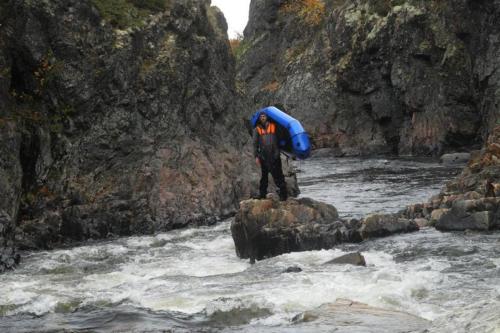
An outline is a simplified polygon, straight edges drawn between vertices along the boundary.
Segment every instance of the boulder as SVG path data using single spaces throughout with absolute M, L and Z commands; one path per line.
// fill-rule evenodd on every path
M 484 231 L 489 230 L 492 219 L 492 214 L 488 211 L 484 211 L 480 212 L 470 213 L 452 208 L 450 211 L 445 214 L 437 221 L 436 225 L 436 229 L 444 231 L 454 231 L 475 230 Z
M 388 236 L 393 234 L 411 232 L 420 230 L 417 225 L 414 221 L 409 219 L 403 218 L 395 214 L 369 214 L 363 221 L 360 230 L 359 230 L 362 238 L 365 239 Z
M 468 162 L 472 154 L 468 153 L 451 153 L 449 154 L 445 154 L 440 157 L 440 162 L 446 165 L 459 164 L 464 164 Z
M 366 262 L 364 257 L 361 253 L 357 252 L 353 253 L 349 253 L 333 259 L 325 263 L 326 264 L 348 264 L 356 266 L 366 266 Z
M 498 228 L 499 221 L 497 212 L 500 205 L 500 198 L 483 198 L 475 200 L 459 200 L 453 201 L 451 209 L 434 210 L 432 214 L 436 222 L 436 227 L 438 230 L 449 231 L 475 230 L 484 231 Z
M 355 230 L 348 228 L 347 223 L 339 219 L 337 211 L 333 206 L 307 198 L 295 199 L 291 198 L 284 202 L 272 199 L 258 200 L 245 200 L 240 203 L 240 208 L 231 226 L 232 235 L 235 242 L 236 252 L 239 257 L 259 260 L 289 252 L 325 249 L 329 249 L 342 242 L 349 241 L 360 241 L 359 233 Z
M 309 198 L 291 199 L 281 202 L 272 197 L 262 200 L 247 200 L 240 202 L 240 208 L 231 226 L 231 231 L 237 254 L 240 258 L 249 258 L 253 261 L 275 256 L 288 252 L 328 249 L 345 242 L 359 242 L 363 239 L 385 236 L 401 232 L 418 231 L 417 225 L 412 221 L 387 215 L 376 215 L 380 218 L 369 217 L 364 221 L 340 219 L 335 207 Z
M 416 225 L 420 228 L 428 227 L 432 225 L 432 222 L 429 220 L 425 218 L 416 218 L 413 220 Z
M 304 312 L 296 316 L 292 321 L 303 326 L 311 325 L 311 331 L 314 331 L 314 326 L 319 322 L 323 325 L 329 325 L 336 331 L 343 332 L 390 333 L 423 332 L 431 325 L 429 321 L 419 317 L 403 312 L 378 308 L 365 304 L 343 299 L 338 299 L 335 303 L 325 304 L 316 309 Z
M 435 224 L 438 220 L 440 220 L 443 215 L 447 213 L 450 209 L 446 208 L 439 208 L 441 209 L 436 209 L 432 211 L 431 216 L 431 223 Z
M 302 272 L 302 269 L 300 267 L 296 266 L 291 266 L 289 267 L 282 272 L 285 273 L 295 273 Z

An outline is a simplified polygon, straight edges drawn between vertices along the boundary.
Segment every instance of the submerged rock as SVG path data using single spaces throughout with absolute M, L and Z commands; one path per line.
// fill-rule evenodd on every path
M 271 198 L 263 200 L 247 200 L 240 202 L 240 208 L 231 226 L 231 230 L 237 254 L 240 258 L 249 258 L 253 260 L 259 260 L 289 252 L 328 249 L 345 242 L 359 242 L 365 239 L 390 235 L 395 233 L 415 231 L 419 229 L 414 222 L 392 216 L 377 215 L 378 217 L 369 217 L 365 220 L 344 220 L 339 218 L 338 213 L 335 207 L 309 198 L 292 199 L 282 202 Z
M 321 325 L 329 325 L 336 330 L 343 332 L 344 327 L 346 332 L 369 333 L 396 333 L 419 332 L 425 332 L 430 325 L 429 321 L 419 317 L 403 312 L 384 309 L 369 306 L 369 305 L 344 299 L 338 299 L 335 303 L 329 304 L 325 304 L 313 310 L 307 311 L 295 317 L 293 322 L 305 325 L 310 322 L 312 327 L 316 323 L 321 323 Z
M 302 268 L 301 268 L 297 266 L 291 266 L 289 267 L 282 272 L 285 273 L 295 273 L 302 272 Z
M 327 262 L 324 264 L 350 264 L 356 266 L 366 266 L 366 262 L 364 257 L 361 253 L 357 252 L 355 253 L 351 253 L 343 255 Z

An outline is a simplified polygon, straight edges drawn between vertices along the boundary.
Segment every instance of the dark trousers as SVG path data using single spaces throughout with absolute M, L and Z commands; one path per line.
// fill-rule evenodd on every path
M 268 174 L 271 173 L 273 177 L 274 181 L 276 185 L 279 189 L 279 195 L 282 200 L 287 200 L 287 189 L 285 180 L 282 169 L 281 159 L 279 158 L 270 163 L 261 160 L 261 169 L 260 192 L 260 196 L 265 197 L 267 193 L 268 183 Z

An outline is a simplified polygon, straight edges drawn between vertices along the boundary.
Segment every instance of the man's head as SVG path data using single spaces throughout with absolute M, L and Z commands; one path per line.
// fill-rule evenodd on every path
M 259 116 L 259 121 L 261 124 L 265 124 L 267 121 L 267 115 L 265 113 L 261 113 Z

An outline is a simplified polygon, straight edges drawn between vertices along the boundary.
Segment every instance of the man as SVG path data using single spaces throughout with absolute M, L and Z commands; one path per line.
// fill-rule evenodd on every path
M 277 128 L 276 124 L 268 120 L 267 115 L 263 112 L 259 115 L 259 119 L 253 134 L 254 153 L 257 165 L 261 167 L 260 192 L 260 197 L 261 199 L 266 197 L 268 185 L 268 177 L 269 171 L 272 175 L 275 183 L 279 190 L 280 200 L 284 201 L 287 200 L 287 190 L 286 183 L 284 178 L 280 156 L 280 151 L 278 145 Z

